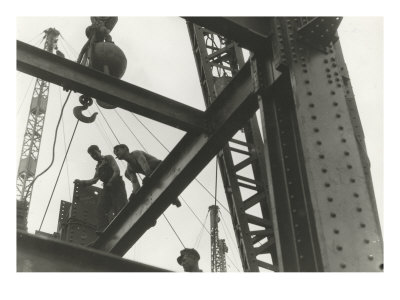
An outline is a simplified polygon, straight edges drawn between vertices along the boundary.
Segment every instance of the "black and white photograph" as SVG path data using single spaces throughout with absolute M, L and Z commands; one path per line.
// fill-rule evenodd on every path
M 36 276 L 69 276 L 77 272 L 81 281 L 97 272 L 116 283 L 120 277 L 127 283 L 132 278 L 148 281 L 146 287 L 162 293 L 157 286 L 184 285 L 197 286 L 202 292 L 192 297 L 203 300 L 207 291 L 201 287 L 219 281 L 218 298 L 226 287 L 239 299 L 252 294 L 263 296 L 262 286 L 270 281 L 268 291 L 279 280 L 276 273 L 286 273 L 282 280 L 295 281 L 297 288 L 312 280 L 317 287 L 328 286 L 325 278 L 336 280 L 354 292 L 345 276 L 370 276 L 368 282 L 385 275 L 384 234 L 389 227 L 384 222 L 384 114 L 384 17 L 382 13 L 360 15 L 343 13 L 336 9 L 329 13 L 276 13 L 272 9 L 255 13 L 208 13 L 204 8 L 200 11 L 132 14 L 127 10 L 109 10 L 114 16 L 90 16 L 90 9 L 78 14 L 62 15 L 53 11 L 38 15 L 20 14 L 15 15 L 15 81 L 16 207 L 14 223 L 16 228 L 14 272 L 18 278 L 24 274 L 36 282 Z M 243 288 L 238 294 L 233 291 L 239 283 Z M 100 297 L 113 297 L 110 290 Z M 287 286 L 281 282 L 276 285 L 282 290 Z M 92 14 L 108 12 L 94 9 Z

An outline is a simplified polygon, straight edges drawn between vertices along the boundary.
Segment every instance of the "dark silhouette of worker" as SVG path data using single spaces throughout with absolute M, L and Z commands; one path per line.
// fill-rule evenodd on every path
M 78 57 L 77 62 L 80 63 L 84 55 L 94 43 L 103 42 L 103 41 L 113 43 L 110 33 L 118 21 L 118 17 L 102 17 L 90 17 L 91 22 L 92 24 L 86 28 L 85 33 L 88 38 L 88 40 L 83 47 Z
M 102 232 L 107 226 L 112 219 L 124 206 L 128 201 L 124 182 L 120 174 L 119 168 L 115 160 L 112 155 L 108 155 L 102 156 L 99 147 L 96 145 L 91 145 L 87 150 L 89 154 L 97 163 L 94 177 L 89 180 L 80 180 L 76 179 L 74 183 L 84 186 L 92 185 L 96 183 L 100 180 L 103 182 L 103 196 L 99 201 L 97 205 L 98 227 L 98 232 Z
M 87 27 L 85 32 L 87 37 L 90 39 L 90 38 L 94 33 L 95 37 L 95 42 L 101 42 L 103 41 L 108 42 L 112 42 L 112 37 L 111 39 L 110 33 L 114 27 L 118 20 L 118 17 L 110 17 L 99 16 L 95 17 L 90 17 L 91 22 L 92 24 L 91 25 Z
M 182 266 L 185 272 L 203 272 L 199 267 L 198 262 L 199 264 L 200 257 L 199 253 L 194 249 L 190 248 L 186 248 L 180 251 L 181 254 L 177 259 L 178 264 Z
M 128 164 L 125 175 L 132 183 L 133 187 L 132 193 L 129 198 L 129 201 L 133 200 L 134 196 L 140 188 L 140 185 L 136 174 L 138 173 L 146 176 L 142 182 L 144 184 L 155 170 L 159 166 L 162 161 L 147 153 L 139 150 L 134 151 L 130 153 L 128 148 L 125 144 L 121 144 L 114 147 L 114 153 L 119 160 L 125 160 Z M 174 206 L 180 207 L 181 205 L 180 201 L 176 198 L 173 202 Z

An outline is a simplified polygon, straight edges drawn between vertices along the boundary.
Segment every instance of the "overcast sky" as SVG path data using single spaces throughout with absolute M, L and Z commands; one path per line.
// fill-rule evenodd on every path
M 199 109 L 205 109 L 186 25 L 183 19 L 172 17 L 149 18 L 141 17 L 120 17 L 112 33 L 113 40 L 125 53 L 129 62 L 123 80 Z M 380 218 L 383 218 L 382 176 L 383 170 L 383 18 L 355 18 L 345 17 L 338 30 L 345 58 L 350 75 L 365 135 Z M 70 201 L 74 178 L 85 179 L 93 178 L 95 163 L 85 151 L 90 144 L 97 144 L 107 154 L 112 152 L 112 147 L 117 141 L 99 113 L 96 123 L 88 124 L 80 123 L 69 153 L 68 158 L 41 230 L 50 233 L 56 231 L 60 200 Z M 75 60 L 80 49 L 86 41 L 85 29 L 90 23 L 89 17 L 26 17 L 17 19 L 17 39 L 42 48 L 43 44 L 39 45 L 43 30 L 53 26 L 60 31 L 59 47 L 69 59 Z M 176 260 L 182 245 L 164 219 L 160 216 L 157 226 L 148 231 L 124 257 L 176 271 L 182 271 Z M 79 103 L 77 99 L 80 94 L 73 94 L 66 107 L 57 142 L 55 162 L 51 170 L 37 180 L 34 188 L 28 223 L 30 233 L 38 230 L 65 152 L 64 135 L 68 145 L 76 120 L 71 109 Z M 198 221 L 184 203 L 180 209 L 170 206 L 165 214 L 187 248 L 196 246 L 201 255 L 200 266 L 204 271 L 210 271 L 210 237 Z M 59 86 L 51 85 L 37 174 L 43 170 L 50 162 L 55 125 L 58 119 L 62 103 L 67 97 Z M 31 96 L 35 80 L 23 73 L 17 72 L 17 145 L 16 164 L 18 164 Z M 197 182 L 192 182 L 181 195 L 202 222 L 214 200 Z M 129 112 L 116 109 L 149 152 L 162 160 L 168 153 L 142 126 Z M 227 263 L 229 271 L 242 270 L 229 215 L 221 206 L 220 238 L 226 238 L 229 249 Z M 160 123 L 138 116 L 140 120 L 155 134 L 168 149 L 172 149 L 185 133 Z M 120 142 L 127 144 L 132 150 L 142 148 L 113 110 L 102 110 Z M 213 193 L 215 178 L 215 159 L 196 178 Z M 217 198 L 227 208 L 223 187 L 219 178 Z M 131 192 L 131 185 L 126 181 L 127 192 Z M 118 162 L 121 169 L 125 171 L 125 163 Z M 94 104 L 90 110 L 98 111 Z M 209 217 L 205 225 L 209 229 Z

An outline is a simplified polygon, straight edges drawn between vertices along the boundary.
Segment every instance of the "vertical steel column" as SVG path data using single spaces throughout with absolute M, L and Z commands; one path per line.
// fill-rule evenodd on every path
M 255 114 L 244 127 L 223 149 L 218 156 L 219 164 L 236 237 L 238 244 L 244 271 L 258 271 L 262 268 L 268 270 L 277 270 L 276 250 L 273 235 L 272 223 L 270 219 L 270 210 L 267 204 L 267 197 L 268 193 L 262 139 Z M 244 63 L 243 54 L 236 44 L 206 29 L 188 22 L 188 27 L 205 102 L 207 107 L 211 104 L 219 93 Z
M 17 195 L 17 228 L 23 230 L 27 231 L 27 219 L 32 192 L 32 188 L 29 187 L 35 176 L 44 124 L 49 90 L 49 83 L 37 78 L 36 81 L 33 93 L 25 132 L 23 141 L 20 161 L 18 170 L 16 187 Z M 57 42 L 59 33 L 55 28 L 50 28 L 44 31 L 46 40 L 44 46 L 44 50 L 52 53 L 55 50 L 57 50 Z
M 283 72 L 284 86 L 271 97 L 263 97 L 260 106 L 264 129 L 265 150 L 271 189 L 271 199 L 276 210 L 276 218 L 279 230 L 279 243 L 282 248 L 282 271 L 381 271 L 383 267 L 383 254 L 382 239 L 361 127 L 344 62 L 337 38 L 336 31 L 341 18 L 275 18 L 274 62 L 266 62 Z
M 57 232 L 59 233 L 60 239 L 73 243 L 86 246 L 93 242 L 97 237 L 96 230 L 98 226 L 99 219 L 98 221 L 99 208 L 98 203 L 102 197 L 103 191 L 102 189 L 94 186 L 81 187 L 75 184 L 74 187 L 74 191 L 72 203 L 62 201 L 60 207 L 59 219 Z M 110 219 L 114 216 L 107 216 L 105 212 L 101 212 Z

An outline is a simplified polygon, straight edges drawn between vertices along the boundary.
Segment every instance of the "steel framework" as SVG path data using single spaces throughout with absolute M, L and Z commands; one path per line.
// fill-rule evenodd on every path
M 42 75 L 45 79 L 85 94 L 152 118 L 173 126 L 184 125 L 188 132 L 166 158 L 145 186 L 137 194 L 137 205 L 130 203 L 122 210 L 94 244 L 95 248 L 116 254 L 122 255 L 136 242 L 171 203 L 207 164 L 252 117 L 259 107 L 262 124 L 263 139 L 262 156 L 258 157 L 261 179 L 267 181 L 266 204 L 270 214 L 249 219 L 273 229 L 273 238 L 257 249 L 261 253 L 276 249 L 276 261 L 273 266 L 279 271 L 383 271 L 383 244 L 362 133 L 348 76 L 336 34 L 341 18 L 328 17 L 306 18 L 226 18 L 185 18 L 229 40 L 237 41 L 240 46 L 252 51 L 249 61 L 242 66 L 203 113 L 195 113 L 202 122 L 193 123 L 189 115 L 194 112 L 182 104 L 179 115 L 162 112 L 155 106 L 149 107 L 142 101 L 144 93 L 151 103 L 167 104 L 161 96 L 143 90 L 139 99 L 127 97 L 126 83 L 80 66 L 73 67 L 65 60 L 52 58 L 47 52 L 30 49 L 21 43 L 17 44 L 17 68 L 32 75 Z M 243 208 L 257 201 L 257 197 L 236 206 L 230 205 L 231 214 L 239 213 L 233 219 L 245 215 Z M 252 249 L 258 233 L 242 231 L 243 246 Z M 105 90 L 99 83 L 99 77 L 104 84 L 113 83 L 113 89 Z M 252 261 L 253 257 L 242 251 L 242 260 Z M 255 177 L 252 185 L 258 186 Z M 136 90 L 131 84 L 129 91 Z
M 49 90 L 50 83 L 37 77 L 35 84 L 30 107 L 27 123 L 23 140 L 21 155 L 18 170 L 16 183 L 17 197 L 17 228 L 23 230 L 27 231 L 27 219 L 32 192 L 31 184 L 35 176 L 39 155 L 40 146 L 42 137 L 46 113 Z M 44 31 L 45 38 L 44 50 L 50 53 L 57 49 L 57 43 L 60 32 L 53 28 L 50 28 Z
M 241 129 L 242 134 L 238 133 L 224 146 L 218 157 L 222 178 L 231 215 L 233 226 L 241 257 L 242 264 L 245 271 L 259 271 L 259 267 L 269 270 L 277 270 L 276 263 L 276 253 L 269 207 L 267 200 L 268 190 L 264 163 L 263 146 L 256 115 L 251 118 Z M 220 92 L 244 64 L 242 51 L 237 44 L 200 26 L 187 22 L 187 24 L 206 106 L 210 106 Z M 270 256 L 262 255 L 269 252 Z
M 72 202 L 61 201 L 57 231 L 58 236 L 62 240 L 81 245 L 88 245 L 96 239 L 96 230 L 98 226 L 98 202 L 102 195 L 102 189 L 94 186 L 81 187 L 75 183 Z
M 225 254 L 228 250 L 224 239 L 220 239 L 219 236 L 218 224 L 220 220 L 219 215 L 219 207 L 215 205 L 209 206 L 210 216 L 210 227 L 211 249 L 211 272 L 226 272 L 226 259 Z

